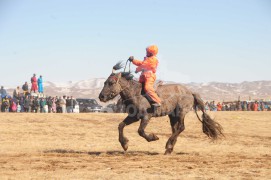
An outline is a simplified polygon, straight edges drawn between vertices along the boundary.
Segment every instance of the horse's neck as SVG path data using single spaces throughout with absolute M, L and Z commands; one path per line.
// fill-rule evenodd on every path
M 133 80 L 122 80 L 121 83 L 123 90 L 120 94 L 122 99 L 128 101 L 126 100 L 132 101 L 139 97 L 140 95 L 141 97 L 141 94 L 142 84 Z

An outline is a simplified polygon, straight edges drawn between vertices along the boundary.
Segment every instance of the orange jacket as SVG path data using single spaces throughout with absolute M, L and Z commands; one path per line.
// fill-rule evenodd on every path
M 222 109 L 222 104 L 218 103 L 217 106 L 217 111 L 221 111 Z
M 258 104 L 256 102 L 254 105 L 254 111 L 258 111 Z
M 151 72 L 156 73 L 156 70 L 159 62 L 158 61 L 157 57 L 156 56 L 153 56 L 149 57 L 145 57 L 144 60 L 145 61 L 135 60 L 132 61 L 134 65 L 138 66 L 136 70 L 138 72 L 142 71 L 143 74 L 145 70 L 146 71 L 153 71 Z

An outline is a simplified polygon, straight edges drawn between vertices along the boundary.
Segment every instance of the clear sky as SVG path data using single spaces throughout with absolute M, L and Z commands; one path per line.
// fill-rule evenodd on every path
M 33 73 L 43 76 L 45 81 L 61 82 L 83 80 L 97 77 L 106 77 L 110 74 L 112 66 L 119 60 L 125 60 L 132 54 L 138 59 L 144 59 L 146 45 L 155 44 L 159 47 L 159 61 L 158 78 L 169 81 L 184 82 L 208 82 L 212 81 L 227 82 L 236 82 L 262 80 L 271 80 L 271 0 L 265 0 L 153 0 L 138 0 L 134 1 L 122 0 L 73 0 L 48 0 L 44 1 L 30 0 L 0 0 L 0 84 L 5 86 L 14 85 L 20 85 L 29 80 Z

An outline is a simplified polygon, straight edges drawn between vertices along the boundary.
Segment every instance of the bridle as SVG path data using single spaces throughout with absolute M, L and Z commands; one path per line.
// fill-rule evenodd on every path
M 110 77 L 116 81 L 116 86 L 117 86 L 116 90 L 112 91 L 111 92 L 109 96 L 109 97 L 113 99 L 113 98 L 125 90 L 129 88 L 130 84 L 128 80 L 127 85 L 126 83 L 125 87 L 122 87 L 121 82 L 120 84 L 121 73 L 119 73 L 116 78 L 116 76 Z
M 118 75 L 116 82 L 116 83 L 119 87 L 120 92 L 121 92 L 129 88 L 130 87 L 130 83 L 131 82 L 127 81 L 127 85 L 123 88 L 119 82 L 121 77 L 122 77 L 122 73 L 120 72 Z M 126 72 L 126 68 L 128 64 L 128 61 L 129 63 L 129 71 L 128 72 L 131 73 L 131 61 L 129 62 L 129 58 L 126 62 L 125 67 L 123 73 L 125 73 Z M 113 67 L 112 73 L 116 72 L 115 71 L 115 70 Z
M 117 78 L 116 81 L 117 86 L 118 84 L 118 88 L 120 91 L 118 92 L 121 92 L 129 88 L 130 87 L 130 83 L 127 79 L 127 83 L 123 88 L 120 82 L 120 80 L 121 76 L 122 78 L 121 73 L 119 73 Z

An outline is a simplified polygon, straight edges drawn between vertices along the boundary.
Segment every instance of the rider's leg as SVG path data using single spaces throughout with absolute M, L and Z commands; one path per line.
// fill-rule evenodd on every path
M 156 93 L 154 89 L 154 83 L 156 79 L 156 75 L 152 73 L 151 73 L 145 76 L 145 85 L 144 87 L 145 91 L 153 101 L 157 103 L 158 106 L 161 105 L 161 101 L 157 94 Z

